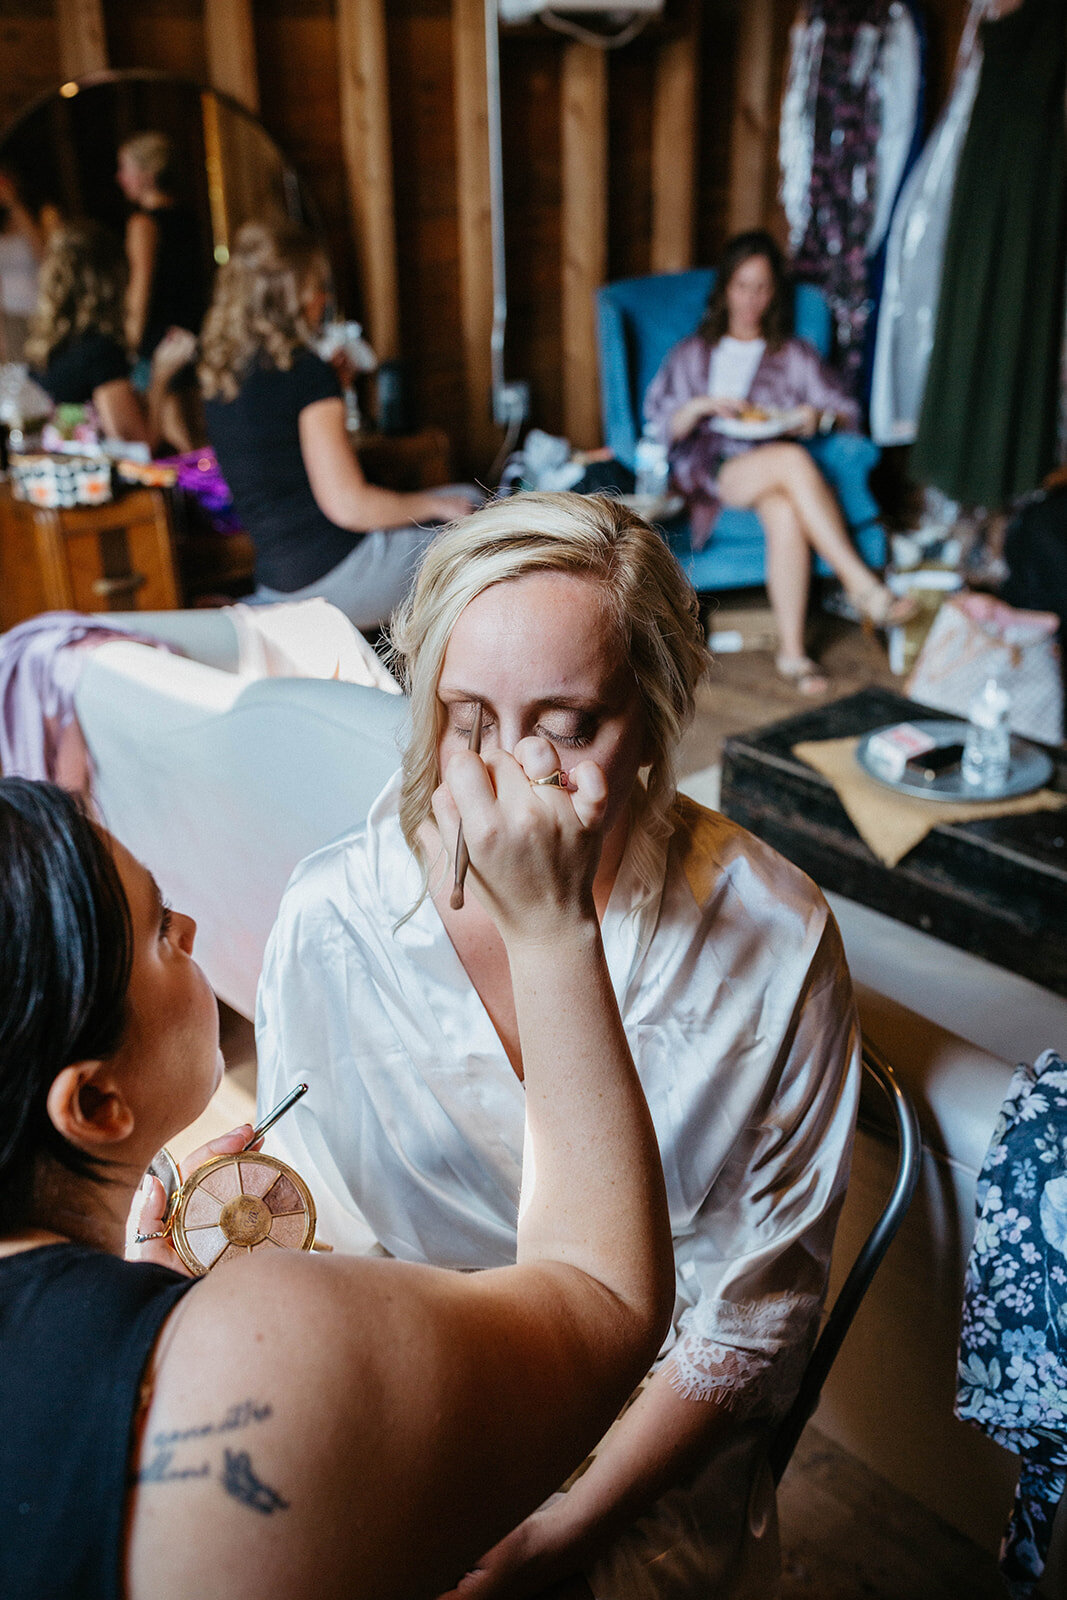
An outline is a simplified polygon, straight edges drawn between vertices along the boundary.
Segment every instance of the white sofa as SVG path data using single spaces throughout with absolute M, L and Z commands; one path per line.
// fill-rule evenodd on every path
M 353 683 L 297 678 L 248 679 L 237 675 L 237 636 L 225 610 L 137 615 L 136 627 L 187 652 L 188 659 L 125 639 L 106 642 L 88 656 L 76 690 L 75 709 L 94 765 L 94 792 L 103 821 L 155 875 L 167 899 L 198 921 L 197 955 L 217 994 L 234 1009 L 251 1018 L 263 950 L 289 875 L 304 856 L 360 820 L 398 762 L 398 741 L 407 716 L 404 698 Z
M 152 869 L 171 900 L 198 918 L 200 957 L 219 995 L 238 1010 L 251 1016 L 260 957 L 286 879 L 299 858 L 357 821 L 394 767 L 406 709 L 398 697 L 338 682 L 276 679 L 247 683 L 234 676 L 237 647 L 225 612 L 140 616 L 137 623 L 185 649 L 197 659 L 180 660 L 126 640 L 103 645 L 86 662 L 75 705 L 94 762 L 100 805 L 111 828 Z M 1014 1063 L 1050 1045 L 1067 1048 L 1067 1000 L 860 906 L 832 896 L 853 972 L 864 1029 L 895 1065 L 916 1103 L 923 1129 L 924 1167 L 917 1199 L 858 1316 L 824 1392 L 817 1425 L 883 1476 L 989 1550 L 995 1551 L 1011 1500 L 1016 1460 L 951 1415 L 962 1274 L 973 1230 L 975 1181 Z M 835 1259 L 835 1278 L 843 1277 L 891 1182 L 894 1148 L 883 1127 L 863 1122 Z

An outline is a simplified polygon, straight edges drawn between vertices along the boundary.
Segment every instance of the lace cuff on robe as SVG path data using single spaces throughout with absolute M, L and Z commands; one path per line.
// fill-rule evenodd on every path
M 673 1388 L 686 1399 L 714 1399 L 740 1416 L 776 1416 L 784 1413 L 793 1399 L 817 1332 L 822 1300 L 811 1294 L 781 1294 L 757 1301 L 734 1302 L 705 1298 L 682 1316 L 678 1340 L 667 1356 L 668 1378 Z

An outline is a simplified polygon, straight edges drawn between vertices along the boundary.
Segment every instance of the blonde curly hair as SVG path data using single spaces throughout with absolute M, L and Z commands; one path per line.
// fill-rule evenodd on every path
M 296 350 L 310 343 L 315 331 L 308 322 L 305 305 L 308 290 L 317 278 L 325 284 L 329 274 L 324 251 L 311 234 L 289 222 L 247 222 L 238 231 L 228 260 L 218 271 L 212 303 L 201 332 L 198 372 L 204 397 L 234 400 L 253 358 L 260 357 L 279 370 L 290 370 Z
M 391 657 L 410 699 L 411 735 L 403 757 L 399 817 L 406 842 L 422 866 L 424 894 L 430 869 L 420 848 L 420 828 L 430 815 L 432 794 L 440 781 L 437 751 L 443 713 L 436 694 L 449 638 L 464 607 L 487 588 L 537 572 L 563 572 L 597 581 L 617 636 L 618 648 L 635 676 L 646 724 L 649 759 L 646 782 L 637 785 L 633 799 L 635 869 L 649 894 L 654 890 L 658 844 L 672 832 L 669 815 L 676 793 L 675 757 L 679 742 L 694 713 L 696 688 L 710 665 L 695 594 L 662 538 L 619 501 L 603 495 L 523 493 L 491 503 L 439 534 L 427 549 L 413 590 L 390 622 Z
M 132 135 L 119 148 L 119 158 L 125 156 L 147 175 L 165 192 L 169 192 L 173 182 L 176 152 L 174 143 L 169 136 L 159 130 L 148 130 Z
M 63 341 L 91 331 L 108 336 L 125 347 L 124 300 L 127 278 L 126 256 L 119 240 L 99 223 L 88 221 L 64 225 L 50 236 L 39 270 L 37 307 L 30 323 L 30 335 L 25 344 L 26 360 L 35 367 L 44 370 L 52 353 Z

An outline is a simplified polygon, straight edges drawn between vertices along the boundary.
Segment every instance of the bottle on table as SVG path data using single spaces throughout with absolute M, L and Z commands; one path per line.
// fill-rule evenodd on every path
M 668 449 L 660 441 L 646 433 L 637 443 L 635 455 L 635 494 L 654 500 L 661 499 L 666 493 L 669 475 Z
M 1010 693 L 991 676 L 971 703 L 962 761 L 962 778 L 967 787 L 994 792 L 1004 787 L 1009 775 L 1011 762 Z

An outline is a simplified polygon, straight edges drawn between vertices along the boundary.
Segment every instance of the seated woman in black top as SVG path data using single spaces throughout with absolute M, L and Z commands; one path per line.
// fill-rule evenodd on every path
M 221 1078 L 216 1000 L 192 957 L 195 924 L 164 905 L 152 876 L 54 786 L 0 778 L 0 1595 L 9 1600 L 155 1600 L 168 1595 L 379 1600 L 437 1596 L 457 1584 L 476 1557 L 554 1490 L 600 1436 L 655 1354 L 671 1313 L 673 1284 L 665 1195 L 652 1126 L 626 1043 L 599 935 L 592 890 L 606 803 L 605 775 L 590 761 L 575 768 L 567 791 L 533 784 L 512 755 L 457 753 L 434 800 L 443 836 L 454 840 L 461 816 L 471 859 L 467 891 L 483 900 L 506 942 L 526 1071 L 529 1165 L 519 1210 L 518 1265 L 471 1275 L 369 1257 L 322 1257 L 279 1248 L 238 1256 L 193 1285 L 160 1233 L 162 1186 L 143 1201 L 144 1260 L 122 1261 L 126 1218 L 150 1157 L 201 1112 Z M 246 1124 L 197 1155 L 238 1152 L 252 1135 Z M 526 739 L 523 761 L 543 763 L 545 740 Z M 559 1049 L 559 1017 L 567 1017 L 567 1049 Z
M 275 600 L 321 596 L 338 606 L 360 629 L 384 622 L 405 593 L 433 530 L 421 525 L 456 519 L 473 509 L 469 498 L 443 490 L 404 494 L 367 483 L 346 434 L 344 405 L 336 372 L 310 348 L 326 308 L 327 263 L 312 237 L 288 224 L 248 223 L 239 230 L 228 263 L 218 272 L 214 300 L 202 329 L 200 371 L 208 435 L 233 496 L 236 512 L 256 545 L 257 598 Z
M 61 226 L 50 236 L 38 277 L 38 301 L 25 354 L 38 380 L 57 404 L 92 404 L 106 436 L 157 446 L 164 436 L 168 385 L 175 371 L 190 358 L 191 348 L 177 339 L 168 340 L 157 353 L 146 401 L 134 389 L 130 380 L 130 365 L 123 340 L 124 295 L 126 280 L 125 256 L 117 239 L 98 223 L 80 222 Z

